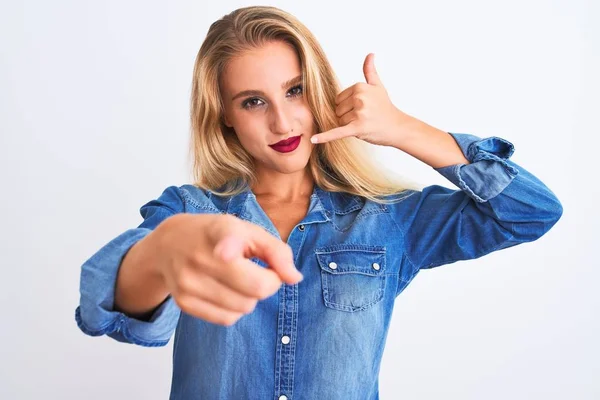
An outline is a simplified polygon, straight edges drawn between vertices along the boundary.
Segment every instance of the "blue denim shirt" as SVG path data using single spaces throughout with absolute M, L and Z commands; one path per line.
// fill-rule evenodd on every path
M 307 214 L 289 235 L 288 243 L 293 249 L 295 264 L 305 278 L 297 285 L 283 284 L 276 294 L 258 303 L 254 311 L 228 327 L 210 323 L 182 312 L 170 296 L 146 322 L 113 310 L 114 287 L 120 262 L 129 249 L 165 219 L 177 213 L 228 213 L 261 226 L 278 238 L 279 234 L 250 190 L 225 199 L 192 185 L 170 186 L 159 197 L 142 206 L 140 212 L 144 220 L 138 227 L 124 232 L 102 247 L 82 265 L 80 287 L 81 297 L 75 315 L 78 326 L 85 333 L 93 336 L 106 335 L 119 341 L 145 346 L 165 346 L 175 332 L 171 399 L 358 399 L 378 399 L 378 374 L 395 299 L 421 270 L 468 259 L 475 259 L 491 252 L 538 239 L 553 226 L 562 215 L 562 206 L 556 196 L 536 177 L 509 159 L 515 149 L 509 141 L 495 137 L 482 139 L 474 135 L 451 133 L 471 164 L 447 166 L 436 170 L 457 186 L 458 190 L 436 185 L 388 196 L 396 201 L 392 204 L 382 205 L 354 195 L 324 191 L 315 184 Z M 254 257 L 256 264 L 266 267 L 264 262 Z

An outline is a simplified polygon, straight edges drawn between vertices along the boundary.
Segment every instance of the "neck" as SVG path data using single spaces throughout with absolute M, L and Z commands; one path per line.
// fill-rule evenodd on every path
M 258 183 L 254 185 L 251 189 L 257 198 L 288 202 L 293 202 L 307 199 L 311 196 L 314 186 L 314 181 L 308 169 L 304 169 L 295 173 L 289 174 L 283 174 L 276 171 L 264 171 L 258 175 Z

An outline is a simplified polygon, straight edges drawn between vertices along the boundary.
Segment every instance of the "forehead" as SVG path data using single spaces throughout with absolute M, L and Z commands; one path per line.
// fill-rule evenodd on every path
M 290 45 L 280 41 L 266 43 L 261 47 L 245 52 L 239 56 L 235 57 L 229 62 L 224 71 L 222 77 L 222 86 L 227 92 L 231 93 L 243 90 L 250 90 L 255 89 L 269 91 L 281 90 L 280 84 L 301 74 L 301 68 L 300 61 L 296 53 L 294 48 Z

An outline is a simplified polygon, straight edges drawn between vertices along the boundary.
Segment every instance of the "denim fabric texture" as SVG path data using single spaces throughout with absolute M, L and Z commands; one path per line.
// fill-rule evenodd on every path
M 470 163 L 435 169 L 455 185 L 457 189 L 434 185 L 389 196 L 395 203 L 382 205 L 351 194 L 328 192 L 315 185 L 307 214 L 289 235 L 288 243 L 293 250 L 295 264 L 305 277 L 298 285 L 283 284 L 276 294 L 258 303 L 254 311 L 228 327 L 210 323 L 182 312 L 170 296 L 146 322 L 113 310 L 114 290 L 119 265 L 127 251 L 168 217 L 178 213 L 226 213 L 261 226 L 279 239 L 278 231 L 261 208 L 250 188 L 240 195 L 224 198 L 191 185 L 167 187 L 159 197 L 143 205 L 140 210 L 143 221 L 138 227 L 125 231 L 103 246 L 81 266 L 80 302 L 75 311 L 76 324 L 86 334 L 93 336 L 106 335 L 118 341 L 151 347 L 166 345 L 174 333 L 173 372 L 170 399 L 272 399 L 276 400 L 325 399 L 379 399 L 378 374 L 395 299 L 421 270 L 479 257 L 495 251 L 538 239 L 558 221 L 562 214 L 562 204 L 548 187 L 525 169 L 510 160 L 515 147 L 507 140 L 496 137 L 482 138 L 466 133 L 451 133 Z M 259 266 L 267 267 L 262 260 L 252 258 Z

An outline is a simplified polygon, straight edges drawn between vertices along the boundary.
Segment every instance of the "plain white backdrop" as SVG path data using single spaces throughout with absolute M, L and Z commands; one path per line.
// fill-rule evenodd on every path
M 445 131 L 504 137 L 515 145 L 513 160 L 537 175 L 555 192 L 564 205 L 564 217 L 541 239 L 477 259 L 423 271 L 397 299 L 381 368 L 381 399 L 600 399 L 600 312 L 598 245 L 598 140 L 600 48 L 600 9 L 598 1 L 407 1 L 393 2 L 372 0 L 367 2 L 267 2 L 293 13 L 317 35 L 344 87 L 364 80 L 361 66 L 368 52 L 375 52 L 375 65 L 396 107 Z M 167 185 L 189 183 L 188 136 L 189 95 L 194 59 L 211 22 L 250 2 L 150 1 L 38 1 L 1 2 L 0 11 L 0 205 L 2 212 L 0 298 L 2 306 L 0 337 L 0 399 L 166 399 L 170 390 L 172 342 L 164 348 L 145 348 L 86 336 L 76 327 L 74 312 L 79 300 L 79 266 L 111 238 L 140 223 L 139 206 L 158 196 Z M 423 184 L 453 185 L 426 165 L 397 150 L 378 146 L 375 150 L 382 165 Z

